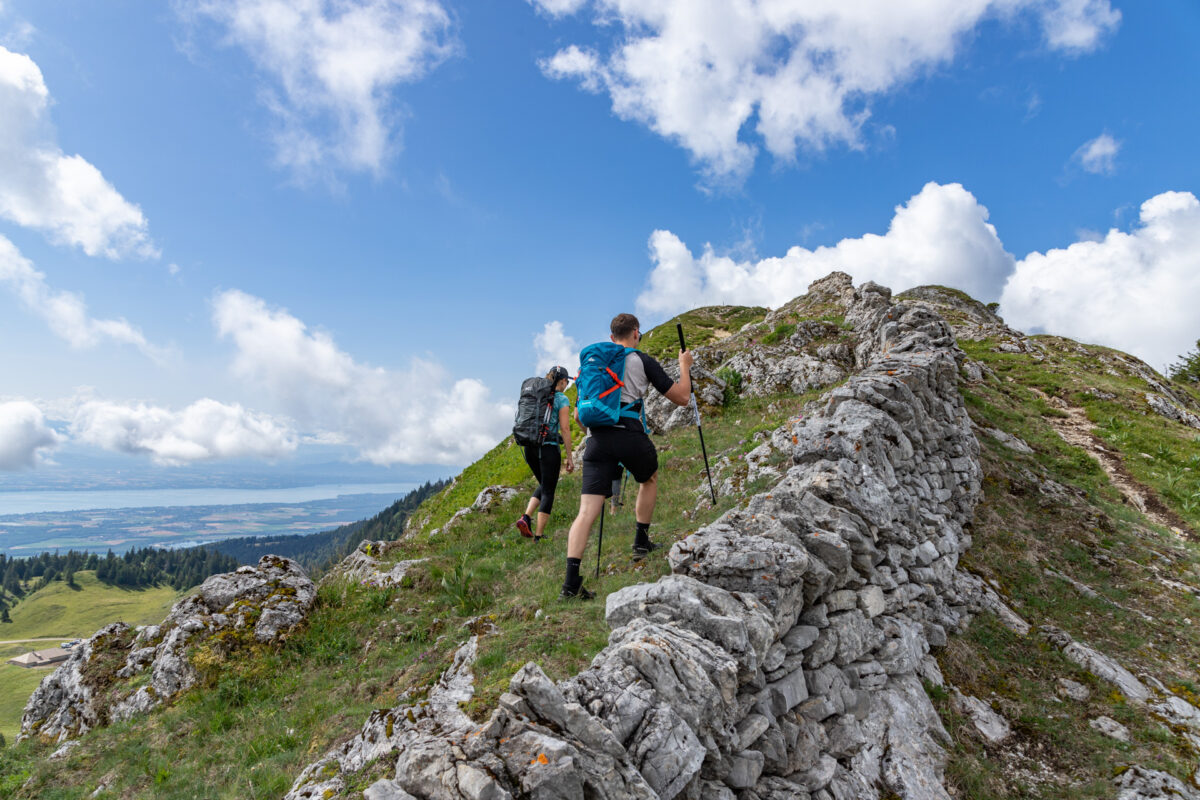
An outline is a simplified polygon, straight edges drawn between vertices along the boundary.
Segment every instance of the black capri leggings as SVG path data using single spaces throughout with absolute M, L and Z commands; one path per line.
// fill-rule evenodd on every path
M 561 453 L 557 444 L 544 444 L 540 446 L 530 445 L 523 447 L 525 460 L 539 484 L 533 495 L 534 498 L 540 501 L 539 508 L 540 513 L 550 514 L 551 512 L 561 467 Z

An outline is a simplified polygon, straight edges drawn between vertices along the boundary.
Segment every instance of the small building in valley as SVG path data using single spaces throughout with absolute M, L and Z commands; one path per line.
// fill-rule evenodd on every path
M 55 647 L 31 652 L 9 659 L 8 663 L 27 668 L 44 667 L 60 663 L 66 660 L 70 655 L 70 651 L 59 647 Z

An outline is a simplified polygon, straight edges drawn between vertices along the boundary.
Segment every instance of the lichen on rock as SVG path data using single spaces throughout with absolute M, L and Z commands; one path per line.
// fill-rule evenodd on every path
M 129 719 L 168 702 L 199 683 L 203 668 L 214 666 L 240 648 L 281 642 L 305 619 L 316 598 L 315 586 L 298 564 L 288 559 L 270 555 L 262 557 L 257 566 L 243 566 L 235 572 L 211 576 L 192 594 L 175 604 L 162 624 L 134 630 L 122 622 L 107 626 L 74 651 L 72 656 L 42 682 L 26 704 L 19 739 L 34 737 L 60 743 L 107 723 Z

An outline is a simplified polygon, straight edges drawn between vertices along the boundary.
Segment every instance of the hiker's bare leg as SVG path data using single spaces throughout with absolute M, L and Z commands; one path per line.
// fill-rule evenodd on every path
M 550 514 L 538 511 L 536 526 L 536 534 L 538 537 L 542 537 L 545 529 L 547 526 Z
M 593 495 L 586 494 L 581 495 L 579 512 L 572 524 L 568 535 L 567 558 L 582 558 L 587 546 L 591 528 L 603 510 L 603 506 L 606 498 L 602 495 Z
M 526 515 L 531 517 L 540 505 L 540 499 L 533 496 L 527 505 L 525 512 Z
M 635 518 L 638 523 L 649 524 L 652 520 L 657 494 L 657 471 L 647 480 L 639 485 L 635 508 Z

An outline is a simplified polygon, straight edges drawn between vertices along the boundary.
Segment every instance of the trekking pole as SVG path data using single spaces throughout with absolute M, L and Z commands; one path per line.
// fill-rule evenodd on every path
M 597 558 L 595 576 L 597 580 L 599 579 L 602 550 L 604 519 L 604 507 L 607 503 L 602 501 L 601 506 L 600 521 L 598 541 Z
M 697 400 L 693 390 L 690 396 L 690 404 L 695 414 L 695 419 L 698 431 L 706 473 L 714 507 L 717 502 L 717 497 L 713 485 L 707 457 Z M 681 351 L 686 351 L 682 323 L 677 323 L 677 329 Z

